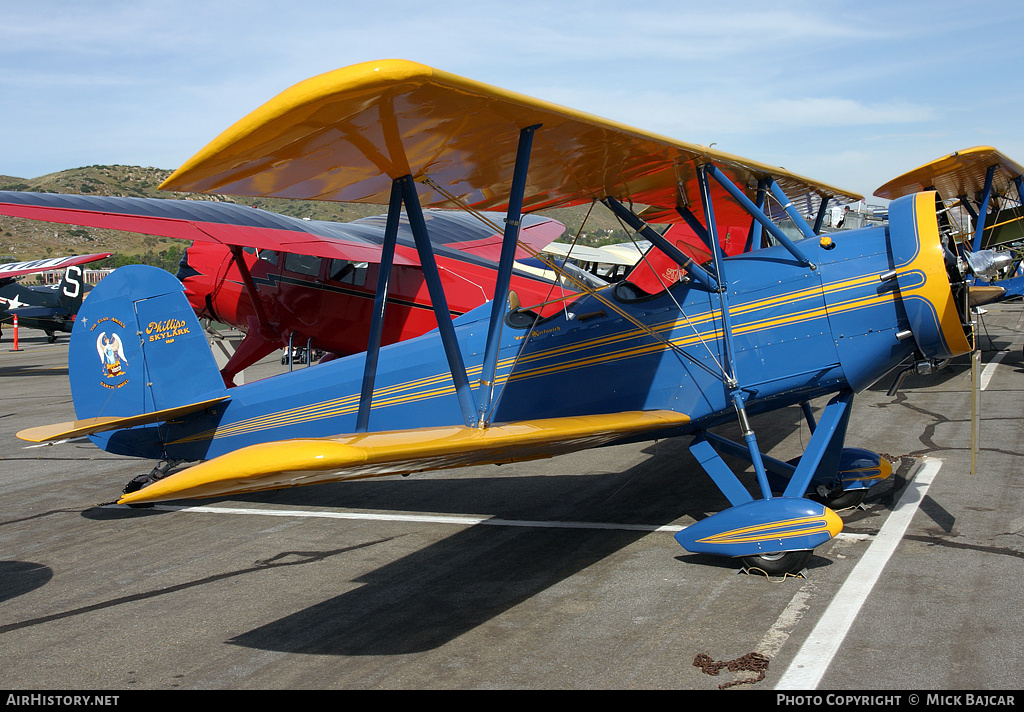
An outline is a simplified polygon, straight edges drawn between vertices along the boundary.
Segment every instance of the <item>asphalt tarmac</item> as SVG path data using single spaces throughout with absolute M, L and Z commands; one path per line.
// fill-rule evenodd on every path
M 291 489 L 229 499 L 184 501 L 139 510 L 110 504 L 128 481 L 151 464 L 105 453 L 85 439 L 35 447 L 14 437 L 23 428 L 74 419 L 66 370 L 67 338 L 50 346 L 41 332 L 22 330 L 21 351 L 13 352 L 8 331 L 0 345 L 0 688 L 12 690 L 601 689 L 905 691 L 1013 691 L 1022 688 L 1024 514 L 1022 405 L 1024 305 L 991 306 L 982 318 L 978 451 L 972 475 L 970 357 L 958 358 L 939 374 L 909 377 L 895 397 L 886 394 L 891 377 L 856 397 L 847 443 L 885 453 L 897 470 L 859 508 L 842 512 L 845 531 L 816 552 L 803 576 L 774 579 L 740 571 L 733 561 L 689 554 L 674 541 L 673 533 L 726 503 L 687 451 L 688 438 L 612 447 L 541 461 Z M 760 444 L 781 460 L 799 455 L 810 436 L 801 413 L 793 407 L 754 420 Z M 276 358 L 265 360 L 248 378 L 286 371 Z

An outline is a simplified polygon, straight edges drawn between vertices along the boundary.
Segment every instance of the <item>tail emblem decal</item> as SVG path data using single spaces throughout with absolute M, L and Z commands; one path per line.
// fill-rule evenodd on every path
M 119 334 L 115 331 L 101 331 L 96 340 L 96 347 L 102 368 L 103 378 L 101 385 L 107 388 L 120 388 L 128 382 L 127 373 L 128 361 L 124 353 L 123 343 Z M 124 330 L 125 326 L 119 319 L 108 317 L 99 320 L 93 324 L 90 330 L 94 330 L 105 322 L 111 322 L 107 328 L 112 328 L 115 324 Z

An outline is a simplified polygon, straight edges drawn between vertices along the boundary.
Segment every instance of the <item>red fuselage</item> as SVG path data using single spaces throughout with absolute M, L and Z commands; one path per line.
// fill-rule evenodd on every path
M 247 250 L 242 253 L 259 297 L 258 308 L 250 297 L 242 275 L 228 248 L 218 244 L 196 242 L 187 249 L 178 274 L 184 284 L 187 297 L 199 316 L 245 330 L 247 337 L 224 370 L 226 380 L 272 351 L 292 345 L 317 349 L 341 356 L 366 351 L 380 264 L 268 251 Z M 423 274 L 419 266 L 397 265 L 392 268 L 381 343 L 388 344 L 424 334 L 438 325 Z M 497 271 L 484 261 L 456 256 L 437 258 L 450 314 L 453 318 L 492 299 Z M 565 290 L 546 281 L 520 272 L 512 276 L 512 286 L 524 308 L 566 295 Z M 415 257 L 415 250 L 399 244 L 395 253 Z

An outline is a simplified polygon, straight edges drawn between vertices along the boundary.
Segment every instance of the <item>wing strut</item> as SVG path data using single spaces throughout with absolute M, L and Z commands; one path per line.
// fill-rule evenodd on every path
M 713 164 L 706 164 L 708 168 L 708 173 L 749 213 L 803 265 L 812 269 L 817 268 L 791 240 L 770 219 L 762 210 L 751 201 Z M 810 237 L 815 236 L 811 229 L 795 209 L 775 181 L 770 181 L 769 188 L 784 206 L 787 213 L 801 229 Z
M 688 206 L 682 205 L 677 205 L 676 211 L 704 243 L 708 248 L 712 255 L 714 255 L 714 249 L 711 238 L 708 231 L 693 213 Z M 717 263 L 716 261 L 712 273 L 718 280 L 721 276 L 717 274 Z
M 815 221 L 813 229 L 814 235 L 819 235 L 827 212 L 828 206 L 830 200 L 829 196 L 822 196 L 821 202 Z
M 506 305 L 522 214 L 522 206 L 533 136 L 540 125 L 535 125 L 520 130 L 519 139 L 503 237 L 503 241 L 491 310 L 488 332 L 480 380 L 478 420 L 478 426 L 485 426 L 493 395 L 493 382 L 496 371 L 502 326 Z
M 993 164 L 987 168 L 982 200 L 978 209 L 978 214 L 976 220 L 976 230 L 972 245 L 972 251 L 976 252 L 980 251 L 982 235 L 984 231 L 986 219 L 988 211 L 988 205 L 991 198 L 993 180 L 997 164 Z
M 356 423 L 356 432 L 367 432 L 382 334 L 384 317 L 401 211 L 404 206 L 417 250 L 423 275 L 438 325 L 438 329 L 466 426 L 474 425 L 477 410 L 476 399 L 471 389 L 430 239 L 413 177 L 407 175 L 392 180 L 389 208 L 385 231 L 385 237 L 365 360 Z
M 763 245 L 764 228 L 761 222 L 752 219 L 745 248 L 745 252 L 749 252 L 755 249 L 761 249 Z M 761 178 L 758 182 L 755 207 L 759 211 L 763 211 L 766 200 L 767 192 L 767 179 Z
M 793 205 L 793 203 L 783 191 L 776 181 L 771 180 L 769 184 L 769 188 L 784 210 L 800 231 L 805 237 L 810 238 L 816 237 L 816 233 L 810 226 L 798 210 Z
M 715 277 L 705 270 L 631 211 L 626 208 L 614 198 L 608 197 L 601 200 L 608 208 L 632 228 L 649 240 L 686 270 L 694 280 L 713 292 L 718 291 L 718 282 Z
M 718 293 L 721 305 L 724 350 L 723 359 L 726 370 L 726 386 L 733 392 L 737 391 L 738 381 L 736 375 L 731 323 L 727 284 L 722 257 L 721 245 L 717 237 L 718 233 L 708 176 L 712 166 L 705 164 L 698 167 L 697 176 L 705 216 L 706 236 L 719 282 Z M 683 215 L 683 210 L 678 211 Z
M 384 238 L 375 294 L 374 310 L 372 315 L 358 411 L 355 432 L 367 432 L 379 354 L 382 337 L 384 319 L 402 206 L 402 193 L 400 184 L 396 179 L 392 185 Z
M 404 204 L 416 245 L 423 273 L 438 324 L 439 333 L 446 356 L 460 406 L 467 426 L 474 425 L 477 410 L 475 397 L 470 386 L 466 370 L 451 317 L 436 261 L 416 189 L 416 184 L 412 176 L 408 175 L 398 179 L 400 185 Z
M 255 315 L 262 331 L 269 328 L 269 323 L 266 317 L 260 297 L 253 279 L 244 258 L 243 252 L 241 246 L 237 245 L 229 245 L 229 250 L 242 278 L 245 289 L 249 297 L 253 307 Z
M 743 389 L 735 369 L 735 362 L 725 266 L 717 233 L 710 181 L 713 177 L 753 217 L 784 245 L 789 252 L 802 264 L 812 269 L 817 268 L 790 239 L 767 217 L 762 208 L 752 202 L 712 162 L 700 165 L 697 174 L 705 216 L 706 234 L 717 238 L 707 240 L 711 249 L 720 287 L 718 291 L 721 302 L 724 362 L 727 370 L 725 384 L 735 409 L 742 434 L 764 499 L 772 499 L 772 492 L 763 458 L 745 408 Z M 805 234 L 813 234 L 810 227 L 799 214 L 777 184 L 769 178 L 767 187 L 782 204 L 789 215 Z M 689 209 L 677 207 L 677 211 L 686 219 Z

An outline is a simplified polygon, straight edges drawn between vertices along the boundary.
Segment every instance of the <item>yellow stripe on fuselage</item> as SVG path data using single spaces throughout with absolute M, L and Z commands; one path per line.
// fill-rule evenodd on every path
M 664 335 L 679 330 L 692 330 L 690 334 L 665 341 L 654 341 L 611 350 L 616 345 L 635 341 L 647 335 L 646 331 L 637 328 L 557 346 L 518 357 L 509 357 L 499 361 L 495 387 L 509 381 L 508 369 L 516 365 L 510 379 L 517 381 L 573 371 L 582 368 L 640 357 L 674 348 L 686 348 L 721 337 L 721 309 L 712 309 L 696 315 L 668 320 L 650 327 L 653 334 Z M 823 298 L 879 282 L 879 272 L 736 305 L 731 312 L 734 319 L 779 306 L 814 299 L 818 303 L 807 309 L 735 324 L 732 332 L 737 335 L 745 335 L 825 318 L 830 314 L 866 309 L 893 300 L 893 294 L 859 297 L 825 306 Z M 269 429 L 358 412 L 359 394 L 346 396 L 245 419 L 176 440 L 175 444 L 242 435 Z M 375 389 L 373 396 L 373 409 L 407 404 L 455 394 L 455 390 L 450 374 L 445 372 Z M 466 368 L 470 379 L 480 376 L 481 366 Z

